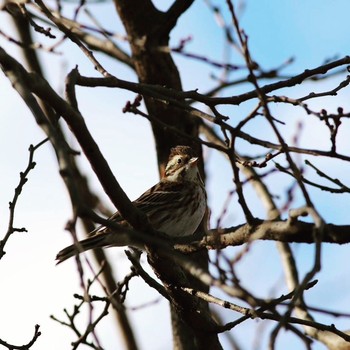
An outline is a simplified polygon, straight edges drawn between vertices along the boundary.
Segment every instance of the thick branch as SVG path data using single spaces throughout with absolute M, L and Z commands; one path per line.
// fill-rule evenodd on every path
M 234 227 L 209 231 L 209 234 L 199 241 L 193 241 L 193 237 L 186 237 L 177 239 L 172 241 L 176 250 L 186 253 L 190 253 L 204 249 L 211 250 L 223 249 L 230 246 L 239 246 L 257 240 L 265 240 L 295 243 L 306 243 L 310 244 L 315 242 L 314 234 L 315 224 L 298 221 L 292 223 L 289 221 L 274 221 L 255 219 L 252 225 L 245 224 Z M 117 246 L 121 247 L 128 246 L 133 246 L 143 250 L 144 245 L 155 247 L 163 251 L 163 255 L 166 256 L 174 254 L 171 249 L 169 238 L 162 236 L 154 235 L 146 235 L 141 232 L 126 228 L 121 228 L 115 224 L 111 223 L 106 220 L 99 220 L 104 224 L 108 225 L 119 234 L 113 235 L 113 246 Z M 350 225 L 340 225 L 326 224 L 325 233 L 322 239 L 322 243 L 330 243 L 341 244 L 350 243 Z
M 73 108 L 56 93 L 47 82 L 46 80 L 36 74 L 29 74 L 24 67 L 0 48 L 0 66 L 6 75 L 10 77 L 14 81 L 20 82 L 20 86 L 21 90 L 17 89 L 20 93 L 23 91 L 21 95 L 31 109 L 35 107 L 35 101 L 31 93 L 32 91 L 43 100 L 49 103 L 55 109 L 57 113 L 63 117 L 76 137 L 107 194 L 125 219 L 133 226 L 140 229 L 145 228 L 147 221 L 142 213 L 136 210 L 122 189 L 111 171 L 109 166 L 91 135 L 82 116 L 77 110 Z M 76 199 L 75 203 L 78 209 L 83 209 L 80 204 L 84 203 Z M 46 121 L 46 117 L 42 116 L 42 120 L 38 121 L 39 125 Z M 61 150 L 63 146 L 57 146 L 57 150 Z
M 164 13 L 162 26 L 158 32 L 159 33 L 161 33 L 161 36 L 168 36 L 173 28 L 175 27 L 178 19 L 192 4 L 195 0 L 176 0 L 165 14 Z
M 218 249 L 230 246 L 238 246 L 256 240 L 270 240 L 284 242 L 307 243 L 315 243 L 315 238 L 314 236 L 315 224 L 298 221 L 292 222 L 288 221 L 267 221 L 256 219 L 254 225 L 244 225 L 218 230 L 212 230 L 209 235 L 204 237 L 202 240 L 185 245 L 176 245 L 176 248 L 184 252 L 189 252 L 196 251 L 200 249 Z M 325 232 L 322 238 L 322 243 L 334 243 L 341 244 L 350 243 L 350 225 L 339 225 L 327 224 Z

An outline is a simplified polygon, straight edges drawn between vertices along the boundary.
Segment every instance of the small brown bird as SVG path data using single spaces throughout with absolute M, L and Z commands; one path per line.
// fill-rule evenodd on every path
M 204 215 L 206 208 L 206 194 L 203 182 L 200 176 L 197 165 L 198 159 L 194 154 L 192 149 L 187 146 L 177 146 L 172 148 L 170 154 L 163 178 L 159 182 L 144 193 L 137 199 L 133 203 L 137 208 L 145 213 L 154 229 L 163 232 L 171 237 L 178 237 L 192 235 L 198 227 Z M 57 256 L 58 263 L 59 263 L 83 251 L 98 248 L 114 246 L 112 238 L 119 234 L 106 226 L 101 226 L 91 233 L 94 235 L 79 242 L 79 249 L 74 245 L 69 246 L 60 251 Z M 128 225 L 118 211 L 108 219 L 123 225 Z

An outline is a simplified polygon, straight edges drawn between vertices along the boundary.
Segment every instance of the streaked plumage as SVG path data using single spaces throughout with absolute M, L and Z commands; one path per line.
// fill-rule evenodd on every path
M 154 229 L 163 232 L 172 237 L 179 237 L 193 234 L 199 225 L 204 215 L 206 208 L 206 195 L 204 185 L 198 171 L 197 164 L 198 158 L 195 157 L 191 148 L 187 146 L 177 146 L 172 149 L 169 157 L 164 176 L 161 181 L 144 193 L 132 203 L 139 209 L 147 214 L 148 218 Z M 95 235 L 79 242 L 79 251 L 85 251 L 90 249 L 113 246 L 113 237 L 118 234 L 107 227 L 103 226 L 97 229 L 92 233 Z M 57 258 L 59 263 L 76 254 L 78 250 L 75 245 L 71 245 L 58 253 Z M 126 221 L 122 218 L 118 211 L 108 219 L 122 225 L 128 225 Z

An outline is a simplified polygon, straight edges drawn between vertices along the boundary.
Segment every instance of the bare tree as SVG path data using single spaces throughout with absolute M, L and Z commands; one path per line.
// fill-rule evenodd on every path
M 37 0 L 25 2 L 10 0 L 1 7 L 14 24 L 18 34 L 13 35 L 0 25 L 0 36 L 21 50 L 24 59 L 16 58 L 0 46 L 0 64 L 2 71 L 29 109 L 37 125 L 46 135 L 45 140 L 29 148 L 29 162 L 20 179 L 11 203 L 8 228 L 0 243 L 0 258 L 4 257 L 6 245 L 13 234 L 26 229 L 16 227 L 14 219 L 17 202 L 30 172 L 35 166 L 35 151 L 49 142 L 55 151 L 58 171 L 69 193 L 73 212 L 66 224 L 74 242 L 78 241 L 77 222 L 82 222 L 87 235 L 99 223 L 117 230 L 121 246 L 147 245 L 147 262 L 139 259 L 138 253 L 132 250 L 126 252 L 131 271 L 118 281 L 113 274 L 113 264 L 101 249 L 93 251 L 98 267 L 93 267 L 88 259 L 76 256 L 81 288 L 75 296 L 76 302 L 72 312 L 65 310 L 65 318 L 52 316 L 58 325 L 70 327 L 76 337 L 71 348 L 102 348 L 96 329 L 111 310 L 122 332 L 124 345 L 128 349 L 143 348 L 138 343 L 124 304 L 133 279 L 140 278 L 171 304 L 173 347 L 177 349 L 223 349 L 223 333 L 232 348 L 243 349 L 235 339 L 235 330 L 245 326 L 251 328 L 250 319 L 262 320 L 259 324 L 268 324 L 268 348 L 275 349 L 278 335 L 285 329 L 301 341 L 306 349 L 311 349 L 313 339 L 322 343 L 329 349 L 350 349 L 350 332 L 319 320 L 318 315 L 325 314 L 331 317 L 349 317 L 347 313 L 314 306 L 307 296 L 309 292 L 318 288 L 316 279 L 322 268 L 323 247 L 325 243 L 342 244 L 350 242 L 349 223 L 328 223 L 320 213 L 319 204 L 309 192 L 322 191 L 342 199 L 350 192 L 345 180 L 334 177 L 327 167 L 319 166 L 316 159 L 339 164 L 346 171 L 350 157 L 337 142 L 350 114 L 341 107 L 331 113 L 322 105 L 323 99 L 347 90 L 350 80 L 347 69 L 350 64 L 350 56 L 334 59 L 294 75 L 283 73 L 293 61 L 265 70 L 254 58 L 254 49 L 240 22 L 236 2 L 228 0 L 219 7 L 207 1 L 208 8 L 217 19 L 224 36 L 227 52 L 235 51 L 240 63 L 224 62 L 187 50 L 188 38 L 184 38 L 174 47 L 169 44 L 169 36 L 195 1 L 191 0 L 175 0 L 166 11 L 158 10 L 150 0 L 114 0 L 115 12 L 124 27 L 125 35 L 106 28 L 103 19 L 95 15 L 86 1 L 75 4 Z M 125 102 L 123 113 L 134 114 L 150 121 L 155 141 L 159 175 L 163 174 L 170 148 L 177 145 L 189 145 L 202 155 L 202 151 L 223 157 L 233 182 L 218 220 L 207 230 L 210 210 L 194 236 L 174 241 L 156 233 L 152 234 L 143 213 L 136 210 L 122 189 L 79 109 L 78 87 L 88 89 L 105 87 L 115 90 L 116 96 L 123 90 L 133 93 L 135 98 Z M 275 241 L 282 262 L 286 284 L 280 295 L 261 295 L 257 286 L 251 288 L 239 271 L 239 264 L 250 259 L 249 252 L 263 240 Z M 42 51 L 55 54 L 65 45 L 79 48 L 80 56 L 64 82 L 65 98 L 61 96 L 45 76 L 37 54 Z M 205 86 L 198 86 L 198 90 L 184 91 L 174 55 L 217 69 L 221 74 L 220 78 L 214 77 L 215 87 L 203 93 Z M 90 188 L 89 183 L 76 163 L 80 150 L 115 207 L 130 224 L 132 229 L 121 228 L 103 218 L 110 214 Z M 310 119 L 318 121 L 328 136 L 319 147 L 311 149 L 304 145 L 299 135 Z M 300 269 L 291 246 L 292 242 L 312 244 L 313 250 L 312 266 L 306 271 Z M 289 124 L 276 108 L 276 104 L 289 107 L 303 118 L 291 142 Z M 106 68 L 111 60 L 122 65 L 133 72 L 138 81 L 124 80 Z M 244 214 L 244 221 L 235 227 L 225 227 L 225 216 L 233 206 Z M 33 339 L 26 345 L 18 346 L 0 339 L 0 344 L 9 349 L 33 349 L 40 333 L 37 325 Z M 252 188 L 265 211 L 264 217 L 257 218 L 249 196 Z M 98 76 L 83 76 L 78 66 L 83 57 L 88 59 Z M 77 321 L 78 314 L 85 309 L 90 315 L 89 322 L 82 328 Z M 295 88 L 301 84 L 308 93 L 295 98 Z M 330 78 L 338 79 L 331 89 L 322 84 Z M 105 294 L 95 295 L 91 289 L 99 284 Z M 283 181 L 284 187 L 276 194 L 275 182 Z M 245 104 L 250 106 L 236 113 L 231 109 Z M 231 89 L 242 88 L 246 92 L 233 94 Z M 313 99 L 319 100 L 318 108 L 310 107 Z M 155 275 L 151 275 L 145 268 L 150 263 Z M 94 311 L 97 305 L 103 305 L 98 316 Z M 86 271 L 92 269 L 93 279 L 86 277 Z M 310 81 L 319 86 L 318 92 L 314 92 Z M 201 173 L 205 177 L 203 159 L 201 155 Z

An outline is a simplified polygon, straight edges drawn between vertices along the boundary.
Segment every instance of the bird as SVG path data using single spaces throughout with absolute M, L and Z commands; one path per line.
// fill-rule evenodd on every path
M 207 197 L 204 184 L 199 172 L 198 165 L 198 158 L 190 146 L 179 146 L 171 148 L 169 157 L 164 174 L 160 181 L 141 195 L 139 198 L 133 201 L 133 205 L 146 214 L 150 223 L 154 229 L 174 238 L 179 237 L 190 236 L 195 232 L 203 218 L 207 207 Z M 61 250 L 57 255 L 56 260 L 60 263 L 73 256 L 87 250 L 115 246 L 117 232 L 106 226 L 100 226 L 90 233 L 90 237 L 80 241 Z M 108 220 L 119 224 L 123 226 L 130 226 L 117 210 Z

